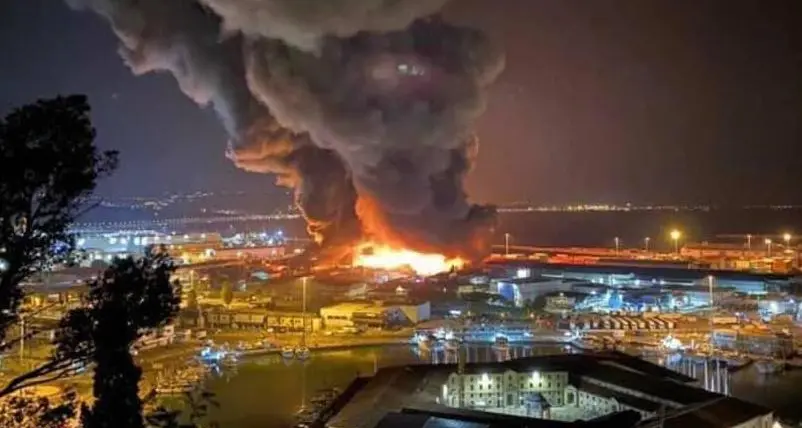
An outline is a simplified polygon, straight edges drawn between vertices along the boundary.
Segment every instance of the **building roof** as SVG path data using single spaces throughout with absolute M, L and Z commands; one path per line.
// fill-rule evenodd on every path
M 773 412 L 765 407 L 730 397 L 719 396 L 715 399 L 707 402 L 700 406 L 689 409 L 679 409 L 675 411 L 666 413 L 662 418 L 658 417 L 643 422 L 637 427 L 648 428 L 656 427 L 669 428 L 728 428 L 738 426 L 761 416 L 769 415 Z
M 327 428 L 371 428 L 377 425 L 387 413 L 400 411 L 404 408 L 410 407 L 426 409 L 436 407 L 435 397 L 439 397 L 441 385 L 445 383 L 449 373 L 455 370 L 455 366 L 419 366 L 414 365 L 380 369 L 353 397 L 341 410 L 328 421 Z
M 570 422 L 532 418 L 528 417 L 486 412 L 468 409 L 460 409 L 448 407 L 444 407 L 436 410 L 412 409 L 407 408 L 402 411 L 404 414 L 425 415 L 452 423 L 462 423 L 479 424 L 478 426 L 497 428 L 564 428 L 574 426 Z M 473 428 L 478 425 L 455 425 L 460 428 L 467 427 Z M 453 425 L 438 425 L 445 427 L 450 427 Z M 428 424 L 424 427 L 429 428 Z
M 667 267 L 614 265 L 588 265 L 553 263 L 547 263 L 530 260 L 496 260 L 487 263 L 512 267 L 527 267 L 544 270 L 561 272 L 566 275 L 573 273 L 598 274 L 633 275 L 640 278 L 657 278 L 681 280 L 697 280 L 705 278 L 711 274 L 718 280 L 767 282 L 768 281 L 788 281 L 793 275 L 755 273 L 725 270 L 675 268 Z
M 324 311 L 326 312 L 355 313 L 353 312 L 368 313 L 381 313 L 385 311 L 387 307 L 376 305 L 372 302 L 345 302 L 321 308 L 321 315 Z
M 657 402 L 625 393 L 588 382 L 579 381 L 574 385 L 577 389 L 600 397 L 613 398 L 619 403 L 638 410 L 648 412 L 657 412 L 661 405 Z
M 521 358 L 500 362 L 471 363 L 465 364 L 464 369 L 466 373 L 502 373 L 508 370 L 512 370 L 516 372 L 547 371 L 567 371 L 574 374 L 591 375 L 595 373 L 604 373 L 608 379 L 615 376 L 623 371 L 622 377 L 633 375 L 667 380 L 680 385 L 684 382 L 690 382 L 694 379 L 669 369 L 623 353 L 613 351 L 593 354 L 559 354 Z
M 671 380 L 667 380 L 654 376 L 647 376 L 642 373 L 621 369 L 616 369 L 612 366 L 602 365 L 588 365 L 580 376 L 611 385 L 617 386 L 679 405 L 685 405 L 710 400 L 718 395 L 707 391 Z

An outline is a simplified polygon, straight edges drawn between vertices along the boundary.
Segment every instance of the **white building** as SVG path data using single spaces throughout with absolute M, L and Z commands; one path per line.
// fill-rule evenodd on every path
M 636 412 L 647 425 L 662 414 L 665 419 L 663 428 L 675 427 L 684 428 L 694 427 L 711 418 L 718 421 L 723 428 L 771 428 L 773 421 L 772 410 L 695 387 L 692 378 L 682 379 L 672 372 L 631 357 L 612 354 L 610 358 L 598 360 L 578 356 L 573 360 L 566 358 L 564 364 L 548 362 L 540 369 L 533 369 L 536 365 L 517 362 L 488 364 L 458 365 L 456 371 L 449 374 L 442 385 L 439 403 L 451 407 L 496 413 L 566 421 L 580 419 L 589 420 L 624 411 Z M 537 413 L 532 413 L 530 401 L 540 402 Z
M 325 328 L 330 329 L 357 327 L 365 327 L 380 328 L 393 325 L 414 325 L 427 320 L 431 317 L 431 309 L 429 301 L 418 304 L 391 304 L 387 305 L 371 302 L 347 302 L 321 308 L 320 312 Z

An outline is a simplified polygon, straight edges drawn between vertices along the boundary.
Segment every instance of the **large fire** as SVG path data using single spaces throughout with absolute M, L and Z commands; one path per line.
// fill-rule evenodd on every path
M 465 265 L 465 261 L 459 258 L 448 258 L 442 254 L 430 253 L 422 253 L 406 249 L 396 249 L 391 246 L 371 243 L 363 243 L 357 245 L 353 260 L 353 265 L 377 269 L 391 270 L 405 268 L 411 268 L 416 274 L 426 276 L 461 268 Z

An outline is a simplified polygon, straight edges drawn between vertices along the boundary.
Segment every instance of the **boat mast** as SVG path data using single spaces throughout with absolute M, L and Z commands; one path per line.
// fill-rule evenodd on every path
M 306 324 L 306 295 L 307 281 L 308 277 L 304 276 L 302 279 L 302 301 L 303 299 L 302 308 L 302 335 L 301 346 L 305 346 Z

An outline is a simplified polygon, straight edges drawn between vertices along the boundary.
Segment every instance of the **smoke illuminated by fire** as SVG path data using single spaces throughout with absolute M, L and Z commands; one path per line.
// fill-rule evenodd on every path
M 353 265 L 377 269 L 391 270 L 405 268 L 409 268 L 419 275 L 431 275 L 461 268 L 465 265 L 465 261 L 459 258 L 448 258 L 442 254 L 430 253 L 422 253 L 406 249 L 395 249 L 387 245 L 367 243 L 357 245 L 353 260 Z

